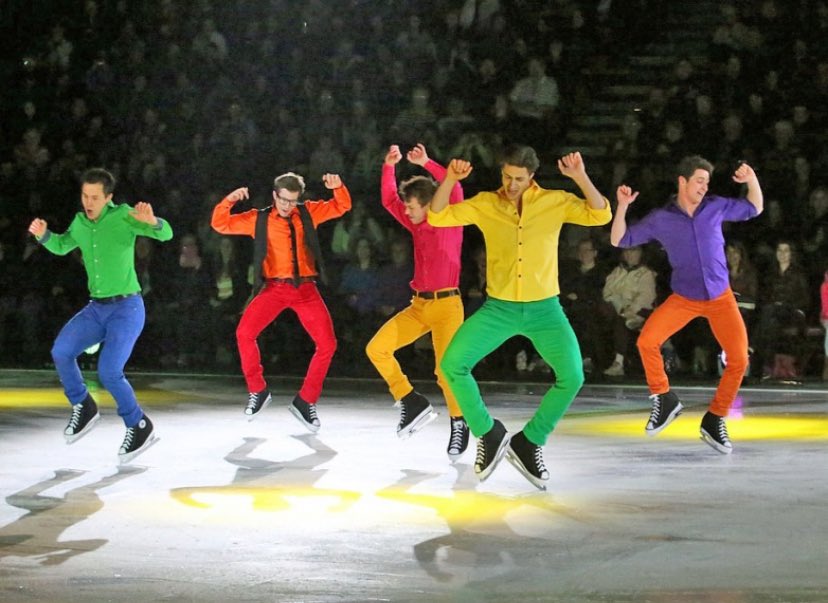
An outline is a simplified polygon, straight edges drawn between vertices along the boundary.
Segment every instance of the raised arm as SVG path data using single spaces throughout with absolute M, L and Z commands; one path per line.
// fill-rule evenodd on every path
M 452 159 L 448 166 L 445 177 L 438 187 L 435 193 L 430 206 L 430 210 L 435 213 L 439 213 L 448 206 L 452 191 L 457 183 L 469 176 L 473 169 L 471 163 L 467 161 L 459 159 Z
M 612 223 L 610 240 L 612 245 L 617 247 L 627 230 L 626 215 L 627 210 L 630 204 L 635 201 L 639 193 L 635 192 L 633 193 L 631 188 L 626 185 L 620 185 L 617 190 L 616 194 L 618 203 Z
M 591 181 L 586 171 L 585 165 L 580 152 L 574 152 L 566 155 L 558 160 L 558 168 L 563 175 L 569 177 L 577 184 L 590 207 L 594 209 L 605 209 L 608 203 Z
M 405 154 L 407 159 L 410 163 L 420 166 L 427 171 L 439 184 L 445 179 L 446 173 L 446 168 L 429 157 L 423 143 L 419 143 Z M 457 203 L 463 200 L 463 191 L 461 186 L 458 182 L 451 191 L 449 203 Z
M 746 184 L 748 189 L 746 196 L 748 200 L 755 208 L 758 216 L 763 210 L 763 194 L 757 177 L 754 170 L 747 163 L 742 163 L 737 169 L 733 176 L 733 180 L 738 183 Z

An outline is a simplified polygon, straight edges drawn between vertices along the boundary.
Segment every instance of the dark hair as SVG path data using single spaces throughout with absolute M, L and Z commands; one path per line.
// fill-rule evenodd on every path
M 531 173 L 535 173 L 540 164 L 537 154 L 533 148 L 525 145 L 512 144 L 502 150 L 499 160 L 499 164 L 502 168 L 505 164 L 526 168 Z
M 300 195 L 304 193 L 305 189 L 305 182 L 303 177 L 293 172 L 289 172 L 279 176 L 274 179 L 273 188 L 276 192 L 283 189 L 293 192 L 298 192 Z
M 405 202 L 409 201 L 412 197 L 416 198 L 421 206 L 425 206 L 432 200 L 437 188 L 435 181 L 428 177 L 424 176 L 415 176 L 402 182 L 399 189 L 400 196 Z
M 103 168 L 89 168 L 82 174 L 81 181 L 82 184 L 102 184 L 105 196 L 110 195 L 114 190 L 116 183 L 116 179 L 110 172 Z
M 696 170 L 700 169 L 708 172 L 708 174 L 712 176 L 714 168 L 711 162 L 698 155 L 691 156 L 687 156 L 681 159 L 676 168 L 677 177 L 682 177 L 688 180 L 692 177 Z

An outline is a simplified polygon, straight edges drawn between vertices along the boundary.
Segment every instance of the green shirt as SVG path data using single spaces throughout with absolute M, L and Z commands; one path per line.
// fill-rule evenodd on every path
M 109 201 L 95 222 L 91 220 L 82 212 L 78 212 L 64 234 L 57 234 L 47 231 L 39 241 L 49 251 L 58 255 L 65 255 L 79 247 L 88 279 L 88 288 L 92 298 L 100 298 L 137 293 L 141 290 L 134 265 L 134 248 L 136 237 L 140 235 L 163 241 L 170 240 L 174 234 L 168 222 L 159 218 L 156 227 L 139 221 L 130 215 L 132 208 L 125 204 L 116 205 Z

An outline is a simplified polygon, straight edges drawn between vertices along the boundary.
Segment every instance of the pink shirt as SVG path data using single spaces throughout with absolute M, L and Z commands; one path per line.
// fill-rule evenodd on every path
M 395 219 L 412 234 L 414 251 L 414 276 L 409 285 L 416 291 L 434 291 L 442 289 L 458 287 L 461 264 L 461 252 L 463 233 L 463 226 L 442 228 L 432 226 L 425 220 L 419 224 L 413 224 L 405 213 L 405 206 L 398 193 L 395 171 L 395 166 L 383 163 L 381 186 L 382 203 Z M 430 159 L 424 167 L 438 182 L 444 180 L 446 169 Z M 462 188 L 459 183 L 453 189 L 450 196 L 450 203 L 457 203 L 463 200 Z
M 828 321 L 828 271 L 826 271 L 824 281 L 821 286 L 821 320 Z

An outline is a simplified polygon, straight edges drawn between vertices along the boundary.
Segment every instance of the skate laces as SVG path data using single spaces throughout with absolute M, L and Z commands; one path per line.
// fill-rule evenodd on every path
M 128 451 L 130 447 L 134 438 L 135 432 L 135 427 L 127 427 L 125 437 L 121 448 Z
M 534 460 L 535 468 L 540 476 L 547 471 L 543 459 L 542 452 L 542 448 L 539 446 L 534 446 Z
M 483 438 L 479 438 L 476 455 L 475 465 L 481 468 L 485 467 L 486 463 L 486 459 L 487 455 L 485 442 Z
M 406 404 L 400 400 L 396 402 L 395 407 L 400 408 L 400 419 L 398 427 L 401 428 L 406 424 Z
M 83 404 L 81 403 L 73 406 L 72 409 L 72 415 L 68 426 L 72 431 L 76 430 L 79 424 L 83 411 Z
M 312 423 L 318 419 L 315 404 L 307 404 L 308 410 L 307 414 L 310 422 Z
M 251 411 L 255 411 L 258 405 L 259 398 L 259 394 L 254 392 L 250 392 L 247 406 L 247 410 Z
M 451 420 L 451 431 L 449 443 L 449 450 L 458 450 L 462 447 L 466 426 L 464 420 Z
M 650 422 L 654 423 L 654 424 L 658 422 L 661 411 L 662 403 L 661 394 L 653 394 L 648 397 L 653 403 L 653 405 L 650 417 Z
M 717 421 L 718 425 L 717 426 L 719 440 L 724 443 L 729 441 L 729 438 L 724 418 L 718 418 Z

